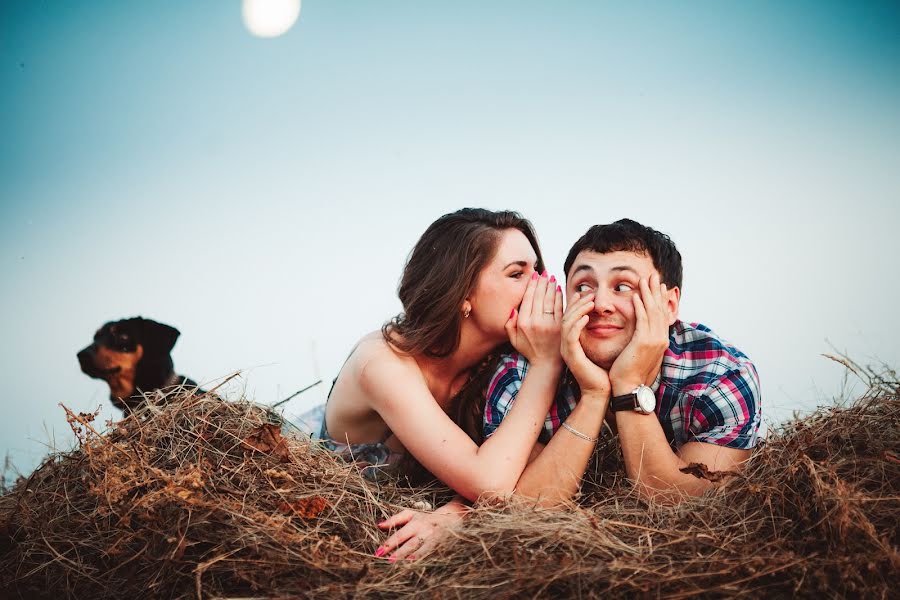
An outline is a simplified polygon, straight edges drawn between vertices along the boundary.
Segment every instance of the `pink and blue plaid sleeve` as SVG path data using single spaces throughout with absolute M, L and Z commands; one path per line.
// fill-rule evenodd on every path
M 494 433 L 501 422 L 512 406 L 521 387 L 528 367 L 527 359 L 517 353 L 502 355 L 500 362 L 488 386 L 483 423 L 483 430 L 485 439 Z
M 692 403 L 690 429 L 692 436 L 691 441 L 710 443 L 732 448 L 747 449 L 753 448 L 758 442 L 758 435 L 761 419 L 760 387 L 758 375 L 752 363 L 745 362 L 738 368 L 729 371 L 717 379 L 700 395 L 694 398 Z

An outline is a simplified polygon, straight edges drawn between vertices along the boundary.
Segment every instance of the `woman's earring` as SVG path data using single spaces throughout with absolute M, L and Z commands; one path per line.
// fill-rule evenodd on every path
M 471 313 L 471 308 L 472 307 L 468 306 L 464 309 L 463 314 L 463 318 L 466 319 L 468 318 Z

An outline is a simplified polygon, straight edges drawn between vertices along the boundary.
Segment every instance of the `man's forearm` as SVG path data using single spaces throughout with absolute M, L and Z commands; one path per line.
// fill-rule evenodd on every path
M 632 411 L 619 411 L 615 416 L 627 474 L 639 487 L 639 491 L 646 496 L 656 496 L 674 493 L 675 498 L 679 495 L 699 495 L 710 486 L 710 482 L 682 472 L 680 469 L 688 465 L 670 447 L 663 430 L 655 414 L 642 414 Z
M 571 499 L 579 489 L 585 471 L 592 455 L 595 444 L 578 436 L 565 428 L 561 428 L 534 460 L 527 465 L 517 484 L 516 494 L 537 499 L 542 506 L 554 506 Z M 609 396 L 585 394 L 565 421 L 570 427 L 587 436 L 594 438 L 598 437 L 608 405 Z

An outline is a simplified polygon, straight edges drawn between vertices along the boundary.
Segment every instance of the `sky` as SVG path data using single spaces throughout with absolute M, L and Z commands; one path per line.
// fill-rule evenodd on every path
M 681 318 L 705 324 L 749 354 L 761 374 L 763 411 L 772 425 L 863 388 L 822 353 L 845 352 L 860 363 L 900 365 L 900 321 L 897 317 L 900 201 L 900 5 L 893 2 L 472 2 L 305 0 L 297 25 L 278 39 L 255 38 L 243 27 L 239 0 L 133 2 L 1 0 L 0 15 L 0 372 L 5 397 L 0 449 L 21 473 L 30 471 L 48 451 L 73 447 L 60 402 L 77 412 L 102 408 L 101 419 L 118 417 L 104 384 L 81 374 L 75 356 L 103 322 L 139 315 L 176 326 L 182 333 L 173 353 L 176 370 L 208 385 L 241 371 L 222 391 L 269 405 L 320 379 L 326 381 L 284 405 L 288 417 L 321 402 L 354 341 L 401 310 L 395 293 L 407 254 L 427 225 L 443 214 L 467 206 L 517 210 L 534 223 L 550 271 L 559 275 L 569 247 L 590 225 L 630 217 L 671 235 L 685 259 Z

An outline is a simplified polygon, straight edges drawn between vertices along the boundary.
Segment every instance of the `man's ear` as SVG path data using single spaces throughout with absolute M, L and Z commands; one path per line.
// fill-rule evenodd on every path
M 161 353 L 168 354 L 174 346 L 180 333 L 176 328 L 147 319 L 143 319 L 142 324 L 142 341 L 147 350 L 156 353 Z
M 680 302 L 680 287 L 674 287 L 667 290 L 667 297 L 668 323 L 671 327 L 678 318 L 678 314 Z

